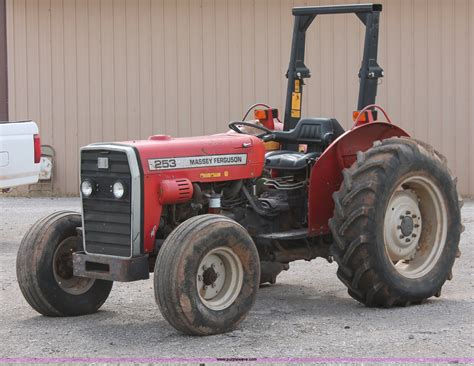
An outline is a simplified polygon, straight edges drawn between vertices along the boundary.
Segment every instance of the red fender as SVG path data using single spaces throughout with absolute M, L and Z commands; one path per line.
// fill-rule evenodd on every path
M 313 167 L 311 172 L 309 190 L 309 204 L 308 208 L 309 236 L 313 236 L 329 233 L 328 221 L 333 216 L 334 204 L 332 194 L 339 189 L 343 179 L 342 170 L 351 166 L 356 159 L 356 153 L 359 151 L 365 151 L 372 147 L 374 141 L 381 140 L 393 137 L 409 136 L 406 132 L 397 126 L 386 122 L 371 122 L 356 127 L 346 132 L 333 142 L 325 151 L 317 161 Z

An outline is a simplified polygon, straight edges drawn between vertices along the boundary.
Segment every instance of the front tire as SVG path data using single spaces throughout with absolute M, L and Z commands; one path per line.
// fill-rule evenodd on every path
M 73 316 L 89 314 L 97 311 L 107 299 L 112 287 L 113 281 L 97 280 L 74 276 L 72 268 L 72 253 L 76 251 L 77 243 L 77 237 L 76 228 L 81 226 L 81 217 L 78 213 L 67 211 L 58 211 L 36 222 L 24 236 L 19 249 L 16 266 L 18 283 L 25 298 L 34 310 L 45 316 Z
M 260 279 L 260 264 L 257 250 L 251 238 L 245 229 L 233 220 L 219 215 L 202 215 L 187 220 L 176 228 L 168 237 L 160 249 L 156 262 L 154 271 L 155 299 L 165 319 L 178 330 L 184 333 L 194 335 L 207 335 L 223 333 L 232 330 L 244 319 L 254 303 Z
M 461 202 L 456 191 L 456 181 L 447 168 L 446 159 L 427 144 L 406 138 L 391 138 L 377 143 L 366 152 L 359 152 L 355 163 L 343 172 L 344 179 L 339 191 L 334 194 L 335 209 L 334 216 L 329 223 L 334 239 L 331 251 L 339 266 L 337 276 L 348 288 L 348 293 L 355 299 L 368 306 L 379 306 L 388 307 L 396 305 L 404 306 L 414 303 L 420 303 L 432 296 L 439 296 L 443 285 L 447 279 L 451 279 L 453 264 L 458 253 L 458 245 L 462 229 L 460 213 Z

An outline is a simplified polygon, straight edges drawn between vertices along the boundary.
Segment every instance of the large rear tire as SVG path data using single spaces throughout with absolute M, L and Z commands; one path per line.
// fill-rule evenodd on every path
M 223 333 L 234 329 L 246 316 L 254 303 L 260 279 L 260 264 L 257 250 L 251 238 L 245 229 L 233 220 L 219 215 L 203 215 L 188 219 L 180 225 L 168 236 L 160 250 L 156 261 L 154 274 L 155 298 L 164 317 L 176 329 L 184 333 L 194 335 L 207 335 Z
M 34 310 L 46 316 L 72 316 L 89 314 L 97 311 L 107 299 L 112 287 L 113 281 L 97 280 L 74 276 L 72 268 L 72 253 L 76 251 L 77 245 L 77 237 L 76 228 L 81 226 L 81 216 L 77 213 L 69 211 L 58 211 L 36 222 L 25 235 L 22 240 L 18 253 L 16 266 L 18 283 L 25 298 Z
M 459 255 L 458 246 L 462 229 L 460 213 L 461 202 L 456 189 L 456 180 L 447 168 L 446 159 L 427 144 L 406 138 L 392 138 L 374 143 L 373 148 L 357 154 L 357 160 L 350 168 L 343 171 L 344 179 L 339 191 L 334 194 L 335 209 L 334 216 L 329 223 L 334 239 L 331 251 L 339 266 L 337 276 L 348 288 L 348 293 L 355 299 L 368 306 L 379 306 L 388 307 L 396 305 L 404 306 L 415 303 L 420 303 L 432 296 L 440 295 L 443 284 L 452 277 L 452 269 L 455 259 Z

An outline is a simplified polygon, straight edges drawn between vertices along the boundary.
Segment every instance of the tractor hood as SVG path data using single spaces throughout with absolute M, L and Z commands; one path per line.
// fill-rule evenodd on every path
M 97 195 L 85 200 L 89 211 L 94 204 L 98 210 L 105 210 L 99 195 L 110 196 L 109 188 L 119 176 L 131 198 L 132 230 L 134 254 L 153 251 L 155 243 L 155 235 L 159 226 L 163 206 L 186 202 L 193 197 L 194 183 L 206 183 L 254 178 L 261 175 L 265 159 L 265 144 L 257 137 L 243 134 L 227 133 L 207 136 L 184 138 L 174 138 L 164 135 L 151 136 L 148 140 L 141 140 L 116 143 L 102 143 L 89 145 L 81 149 L 81 180 L 91 180 L 97 182 L 101 190 Z M 119 204 L 112 199 L 113 204 Z M 131 175 L 124 176 L 124 172 Z
M 152 135 L 148 140 L 130 141 L 122 143 L 134 147 L 138 153 L 143 170 L 144 175 L 159 175 L 163 178 L 186 178 L 193 182 L 198 182 L 245 179 L 259 176 L 263 170 L 265 151 L 264 144 L 259 138 L 248 135 L 240 135 L 233 133 L 227 133 L 207 136 L 180 138 L 175 138 L 165 135 Z

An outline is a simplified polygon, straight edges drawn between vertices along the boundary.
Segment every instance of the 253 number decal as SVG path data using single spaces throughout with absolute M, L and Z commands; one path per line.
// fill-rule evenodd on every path
M 216 155 L 203 155 L 183 157 L 148 159 L 148 163 L 149 169 L 153 171 L 160 170 L 185 169 L 211 167 L 228 166 L 245 165 L 247 162 L 247 154 L 220 154 Z
M 165 169 L 169 169 L 174 168 L 177 166 L 176 161 L 175 159 L 155 159 L 153 163 L 154 169 L 156 170 Z

